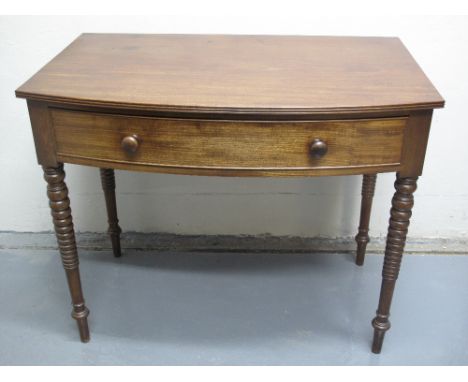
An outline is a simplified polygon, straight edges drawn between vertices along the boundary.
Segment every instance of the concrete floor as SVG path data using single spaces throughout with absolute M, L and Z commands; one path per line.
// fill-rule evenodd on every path
M 0 365 L 468 365 L 468 255 L 410 255 L 405 257 L 397 287 L 392 312 L 392 329 L 387 333 L 382 354 L 377 356 L 370 352 L 371 329 L 370 322 L 377 306 L 382 259 L 382 255 L 368 255 L 364 267 L 356 267 L 350 254 L 294 254 L 172 253 L 127 251 L 122 259 L 114 259 L 109 251 L 81 251 L 81 268 L 86 301 L 90 311 L 91 343 L 80 344 L 74 321 L 70 317 L 69 295 L 57 252 L 49 250 L 0 249 L 1 264 L 0 271 Z

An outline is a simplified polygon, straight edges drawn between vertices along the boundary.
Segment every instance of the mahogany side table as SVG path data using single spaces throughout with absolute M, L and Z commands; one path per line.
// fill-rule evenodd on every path
M 87 319 L 89 312 L 84 302 L 78 266 L 78 257 L 63 164 L 68 163 L 99 167 L 104 191 L 114 256 L 120 256 L 120 232 L 116 207 L 114 169 L 196 175 L 231 176 L 310 176 L 363 175 L 361 214 L 358 233 L 356 264 L 363 264 L 367 244 L 370 213 L 377 173 L 396 172 L 395 193 L 392 200 L 379 303 L 376 316 L 372 322 L 374 329 L 372 352 L 380 353 L 385 333 L 390 327 L 389 314 L 393 293 L 401 262 L 418 178 L 422 172 L 433 109 L 443 107 L 444 101 L 398 38 L 355 37 L 83 34 L 16 91 L 16 96 L 27 100 L 38 161 L 43 168 L 54 226 L 72 300 L 72 316 L 77 322 L 82 342 L 90 339 Z

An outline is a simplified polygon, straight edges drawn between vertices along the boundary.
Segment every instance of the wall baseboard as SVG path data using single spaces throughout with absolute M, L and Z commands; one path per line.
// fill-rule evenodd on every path
M 300 237 L 263 235 L 256 236 L 240 235 L 180 235 L 165 233 L 149 233 L 127 232 L 122 235 L 122 249 L 128 249 L 150 251 L 209 252 L 345 252 L 355 252 L 355 242 L 353 237 L 330 238 L 320 237 L 312 237 L 308 238 Z M 468 254 L 468 238 L 408 238 L 405 252 L 419 254 Z M 0 249 L 57 249 L 54 232 L 40 232 L 36 233 L 24 232 L 0 232 Z M 85 250 L 110 250 L 110 242 L 106 233 L 81 232 L 76 234 L 78 248 Z M 368 253 L 383 253 L 385 246 L 385 237 L 372 237 L 368 247 Z

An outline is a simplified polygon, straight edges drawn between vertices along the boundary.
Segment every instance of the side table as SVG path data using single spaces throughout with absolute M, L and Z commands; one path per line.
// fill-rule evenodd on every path
M 120 256 L 120 229 L 117 216 L 114 169 L 195 175 L 232 176 L 310 176 L 363 175 L 362 202 L 357 243 L 356 264 L 363 265 L 366 249 L 372 201 L 377 173 L 396 172 L 395 193 L 392 202 L 382 276 L 381 293 L 376 316 L 372 322 L 374 329 L 372 352 L 380 353 L 385 332 L 390 328 L 390 307 L 403 253 L 418 178 L 422 172 L 433 109 L 443 107 L 444 101 L 398 38 L 352 37 L 176 35 L 82 34 L 15 92 L 27 101 L 38 161 L 43 168 L 54 226 L 72 300 L 72 316 L 77 320 L 81 341 L 89 341 L 88 311 L 83 298 L 73 224 L 63 164 L 68 163 L 99 167 L 106 201 L 110 235 L 115 256 Z

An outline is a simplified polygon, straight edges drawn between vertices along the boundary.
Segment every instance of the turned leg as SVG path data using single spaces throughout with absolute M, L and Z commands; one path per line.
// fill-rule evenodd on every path
M 74 232 L 73 224 L 67 187 L 64 181 L 65 175 L 62 164 L 55 168 L 44 167 L 44 178 L 47 183 L 47 192 L 57 239 L 62 261 L 66 274 L 73 307 L 72 316 L 77 322 L 81 340 L 83 342 L 88 342 L 90 338 L 87 319 L 89 312 L 84 302 L 79 271 L 79 264 Z
M 372 347 L 372 352 L 377 354 L 381 352 L 382 345 L 385 333 L 390 327 L 389 317 L 390 313 L 390 308 L 396 280 L 399 272 L 402 256 L 404 249 L 413 203 L 413 194 L 417 187 L 417 177 L 402 178 L 397 173 L 397 179 L 395 183 L 395 187 L 396 191 L 392 200 L 392 207 L 390 212 L 390 216 L 386 247 L 382 275 L 382 282 L 379 303 L 376 316 L 372 322 L 374 329 L 374 335 Z
M 360 215 L 360 221 L 359 226 L 358 233 L 355 238 L 357 243 L 356 264 L 359 265 L 363 265 L 367 244 L 369 241 L 369 237 L 368 233 L 369 229 L 369 224 L 373 198 L 374 194 L 376 180 L 377 174 L 373 174 L 371 175 L 363 175 L 362 190 L 361 210 Z
M 111 239 L 113 252 L 115 257 L 121 257 L 121 252 L 120 239 L 121 229 L 118 223 L 117 210 L 115 191 L 115 177 L 113 169 L 100 169 L 100 174 L 101 178 L 102 186 L 104 192 L 107 210 L 108 220 L 109 225 L 108 232 Z

